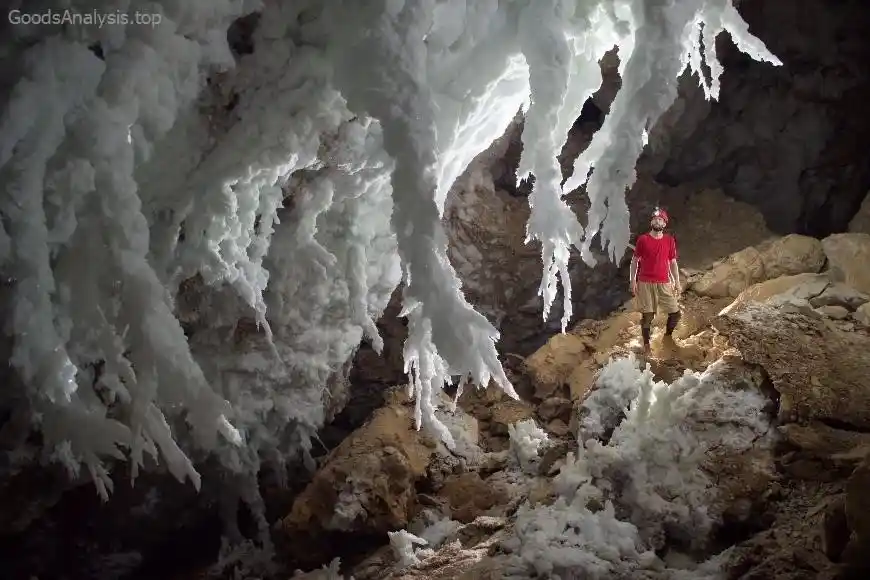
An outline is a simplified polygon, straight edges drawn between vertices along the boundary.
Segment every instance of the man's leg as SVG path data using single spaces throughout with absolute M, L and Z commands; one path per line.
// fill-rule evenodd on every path
M 663 311 L 667 313 L 667 319 L 663 341 L 663 346 L 668 347 L 672 347 L 676 346 L 673 337 L 673 333 L 677 326 L 681 318 L 681 313 L 677 299 L 673 291 L 672 286 L 665 284 L 659 288 L 658 302 L 661 306 Z
M 648 355 L 650 353 L 651 331 L 651 327 L 656 309 L 656 297 L 654 284 L 639 282 L 637 285 L 637 293 L 636 300 L 638 309 L 641 313 L 641 336 L 643 344 L 644 354 Z
M 641 331 L 644 353 L 649 354 L 651 350 L 651 327 L 654 316 L 654 313 L 650 312 L 643 312 L 641 319 Z
M 673 332 L 677 326 L 681 318 L 681 313 L 678 309 L 678 311 L 674 312 L 668 314 L 666 325 L 665 334 L 667 336 L 672 336 Z

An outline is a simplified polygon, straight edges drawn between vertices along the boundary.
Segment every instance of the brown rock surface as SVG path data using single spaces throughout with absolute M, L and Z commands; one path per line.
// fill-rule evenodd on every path
M 865 294 L 870 294 L 870 234 L 852 233 L 834 234 L 824 239 L 821 243 L 828 261 L 832 279 L 842 282 L 856 290 Z
M 786 424 L 779 428 L 785 442 L 792 451 L 786 452 L 780 459 L 781 470 L 790 476 L 801 479 L 815 481 L 831 481 L 847 477 L 870 448 L 870 434 L 834 428 L 817 421 L 812 421 L 806 424 Z
M 850 314 L 848 309 L 846 307 L 833 304 L 819 307 L 815 310 L 823 315 L 835 320 L 843 320 L 848 318 Z
M 477 517 L 497 505 L 507 504 L 510 498 L 503 488 L 491 484 L 481 479 L 480 474 L 475 472 L 468 472 L 447 477 L 442 488 L 438 491 L 438 495 L 446 499 L 449 506 L 452 519 L 465 523 L 470 523 Z
M 840 331 L 825 323 L 823 318 L 761 304 L 748 303 L 714 320 L 713 327 L 728 337 L 730 343 L 738 348 L 748 362 L 762 365 L 780 394 L 780 419 L 785 420 L 832 420 L 861 429 L 870 429 L 870 383 L 866 380 L 870 373 L 870 337 L 865 333 L 851 333 Z
M 540 399 L 545 399 L 559 393 L 561 387 L 568 382 L 569 377 L 578 363 L 590 356 L 591 349 L 586 340 L 577 334 L 570 332 L 569 333 L 554 335 L 544 346 L 525 359 L 525 368 L 532 381 L 535 388 L 535 396 Z
M 362 530 L 384 533 L 404 527 L 413 513 L 417 501 L 413 483 L 424 475 L 434 452 L 434 444 L 424 440 L 424 436 L 415 430 L 412 415 L 408 409 L 395 402 L 389 406 L 379 409 L 368 423 L 353 433 L 332 452 L 309 486 L 298 496 L 291 511 L 279 524 L 288 534 L 314 535 L 318 529 L 350 532 Z
M 532 407 L 521 401 L 509 400 L 506 400 L 496 403 L 492 407 L 492 413 L 489 426 L 492 433 L 498 435 L 507 435 L 509 425 L 532 417 L 534 411 Z
M 827 513 L 835 499 L 844 490 L 841 483 L 824 484 L 800 482 L 783 488 L 766 504 L 765 518 L 769 520 L 768 525 L 732 549 L 728 564 L 730 578 L 745 580 L 775 579 L 780 580 L 832 580 L 837 577 L 837 567 L 825 554 L 824 527 Z
M 825 274 L 803 273 L 794 275 L 782 276 L 754 284 L 739 294 L 732 303 L 722 310 L 722 314 L 729 312 L 748 302 L 761 303 L 776 299 L 782 302 L 791 302 L 797 304 L 802 302 L 809 304 L 811 299 L 821 295 L 831 284 L 830 280 Z
M 757 246 L 748 247 L 729 256 L 717 264 L 691 284 L 691 289 L 698 294 L 713 297 L 737 297 L 740 293 L 754 284 L 782 276 L 820 272 L 825 262 L 825 254 L 819 241 L 810 237 L 793 234 L 767 241 Z
M 766 493 L 777 477 L 774 454 L 770 448 L 760 446 L 741 454 L 712 454 L 707 462 L 707 468 L 716 478 L 719 495 L 713 508 L 728 523 L 744 523 L 758 517 L 763 511 L 763 505 L 767 500 Z
M 825 515 L 823 523 L 823 549 L 827 558 L 833 562 L 839 561 L 850 537 L 850 531 L 848 527 L 848 520 L 846 514 L 845 503 L 845 498 L 842 494 L 833 498 L 825 510 Z
M 855 470 L 846 485 L 845 513 L 851 535 L 843 556 L 851 567 L 862 572 L 866 575 L 870 570 L 870 492 L 870 453 Z
M 551 397 L 543 401 L 538 408 L 538 413 L 540 417 L 546 421 L 556 419 L 560 419 L 566 422 L 570 420 L 570 416 L 572 408 L 572 404 L 570 399 L 559 397 Z
M 854 460 L 852 453 L 857 449 L 870 449 L 870 433 L 866 433 L 834 428 L 817 421 L 812 421 L 806 424 L 786 424 L 779 428 L 786 442 L 813 456 L 829 459 Z
M 838 282 L 833 282 L 818 296 L 810 300 L 811 305 L 815 307 L 830 306 L 841 306 L 853 311 L 870 301 L 870 295 L 864 294 L 845 284 Z

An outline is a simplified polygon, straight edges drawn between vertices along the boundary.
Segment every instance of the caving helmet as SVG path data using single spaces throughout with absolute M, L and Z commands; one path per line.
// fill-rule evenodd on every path
M 660 230 L 664 229 L 667 225 L 669 221 L 669 217 L 666 211 L 662 208 L 656 207 L 651 217 L 651 222 L 655 221 L 657 218 L 665 222 L 661 228 L 653 226 L 653 229 Z

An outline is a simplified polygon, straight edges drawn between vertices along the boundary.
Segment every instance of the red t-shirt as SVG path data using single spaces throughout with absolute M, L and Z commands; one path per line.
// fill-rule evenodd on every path
M 665 283 L 669 282 L 669 261 L 677 259 L 676 241 L 671 235 L 665 234 L 660 238 L 655 238 L 647 232 L 639 236 L 637 240 L 634 255 L 638 260 L 637 282 Z

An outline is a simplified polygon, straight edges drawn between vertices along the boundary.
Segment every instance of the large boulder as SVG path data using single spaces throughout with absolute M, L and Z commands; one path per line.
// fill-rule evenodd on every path
M 862 458 L 862 450 L 870 449 L 870 433 L 861 432 L 835 428 L 818 421 L 811 421 L 805 424 L 792 423 L 780 426 L 779 430 L 789 450 L 780 460 L 781 472 L 804 480 L 821 481 L 830 481 L 847 477 Z
M 870 234 L 856 233 L 847 233 L 843 234 L 834 234 L 826 238 L 821 242 L 833 279 L 842 282 L 860 292 L 870 295 Z
M 330 454 L 309 485 L 296 499 L 290 512 L 278 525 L 282 538 L 286 540 L 288 552 L 301 563 L 318 564 L 329 551 L 328 543 L 338 537 L 382 535 L 405 527 L 417 509 L 416 482 L 425 476 L 438 447 L 434 441 L 415 429 L 412 409 L 400 402 L 397 393 L 388 405 L 376 411 L 371 420 L 348 437 Z
M 736 297 L 744 290 L 753 284 L 764 279 L 764 267 L 760 253 L 756 247 L 748 247 L 729 256 L 725 259 L 715 264 L 712 268 L 691 284 L 691 290 L 700 295 L 712 297 Z
M 477 517 L 497 506 L 507 505 L 511 499 L 510 494 L 504 485 L 496 485 L 492 482 L 482 479 L 478 472 L 467 472 L 448 476 L 438 493 L 438 497 L 443 498 L 448 506 L 451 519 L 464 523 L 470 523 Z
M 778 277 L 802 273 L 812 273 L 819 272 L 824 265 L 825 256 L 819 241 L 813 237 L 792 234 L 757 245 L 764 268 L 764 279 L 770 279 Z
M 870 337 L 866 333 L 841 331 L 835 328 L 821 316 L 809 311 L 796 311 L 787 305 L 778 307 L 748 302 L 714 320 L 713 325 L 719 332 L 727 336 L 730 344 L 739 349 L 746 361 L 763 366 L 780 396 L 780 418 L 786 421 L 812 420 L 833 421 L 859 429 L 870 429 Z
M 819 241 L 811 237 L 794 234 L 768 241 L 753 247 L 746 248 L 717 263 L 707 272 L 691 284 L 691 289 L 698 294 L 715 298 L 728 297 L 735 297 L 754 284 L 779 277 L 807 273 L 819 273 L 825 262 L 825 254 Z
M 592 387 L 595 375 L 611 356 L 615 348 L 624 347 L 631 339 L 639 336 L 637 321 L 639 314 L 632 312 L 620 312 L 604 320 L 582 320 L 568 333 L 555 335 L 534 353 L 525 359 L 525 371 L 530 377 L 535 388 L 535 396 L 542 400 L 557 396 L 578 400 L 583 399 Z
M 810 303 L 813 307 L 818 308 L 829 306 L 840 306 L 845 308 L 850 311 L 855 311 L 863 305 L 870 301 L 870 295 L 865 294 L 856 290 L 845 284 L 838 282 L 833 282 L 819 295 L 810 299 Z
M 735 300 L 720 313 L 724 314 L 733 311 L 748 302 L 755 302 L 760 303 L 772 301 L 780 303 L 809 304 L 811 299 L 820 295 L 831 285 L 829 278 L 823 274 L 804 273 L 790 276 L 783 276 L 754 284 L 739 294 Z
M 562 386 L 568 383 L 569 376 L 578 364 L 591 356 L 593 348 L 587 340 L 575 333 L 571 332 L 563 334 L 558 334 L 550 338 L 545 345 L 525 359 L 525 370 L 531 379 L 535 389 L 535 397 L 545 399 L 559 393 Z
M 764 500 L 764 493 L 776 478 L 776 471 L 773 453 L 773 439 L 766 419 L 751 427 L 752 444 L 746 445 L 711 445 L 707 452 L 703 467 L 715 480 L 718 491 L 710 506 L 710 513 L 721 518 L 727 523 L 746 523 L 759 516 Z M 704 373 L 696 395 L 699 401 L 715 402 L 715 390 L 738 392 L 749 398 L 764 393 L 765 375 L 760 369 L 746 361 L 732 349 L 708 367 Z M 681 426 L 690 429 L 703 440 L 715 439 L 717 433 L 721 433 L 732 419 L 728 412 L 714 411 L 716 404 L 701 404 L 681 422 Z
M 840 460 L 848 462 L 854 459 L 852 455 L 856 449 L 865 449 L 870 450 L 870 433 L 838 429 L 817 421 L 812 421 L 805 424 L 797 424 L 793 423 L 780 426 L 779 431 L 782 435 L 785 442 L 794 447 L 799 449 L 807 455 L 826 460 Z

